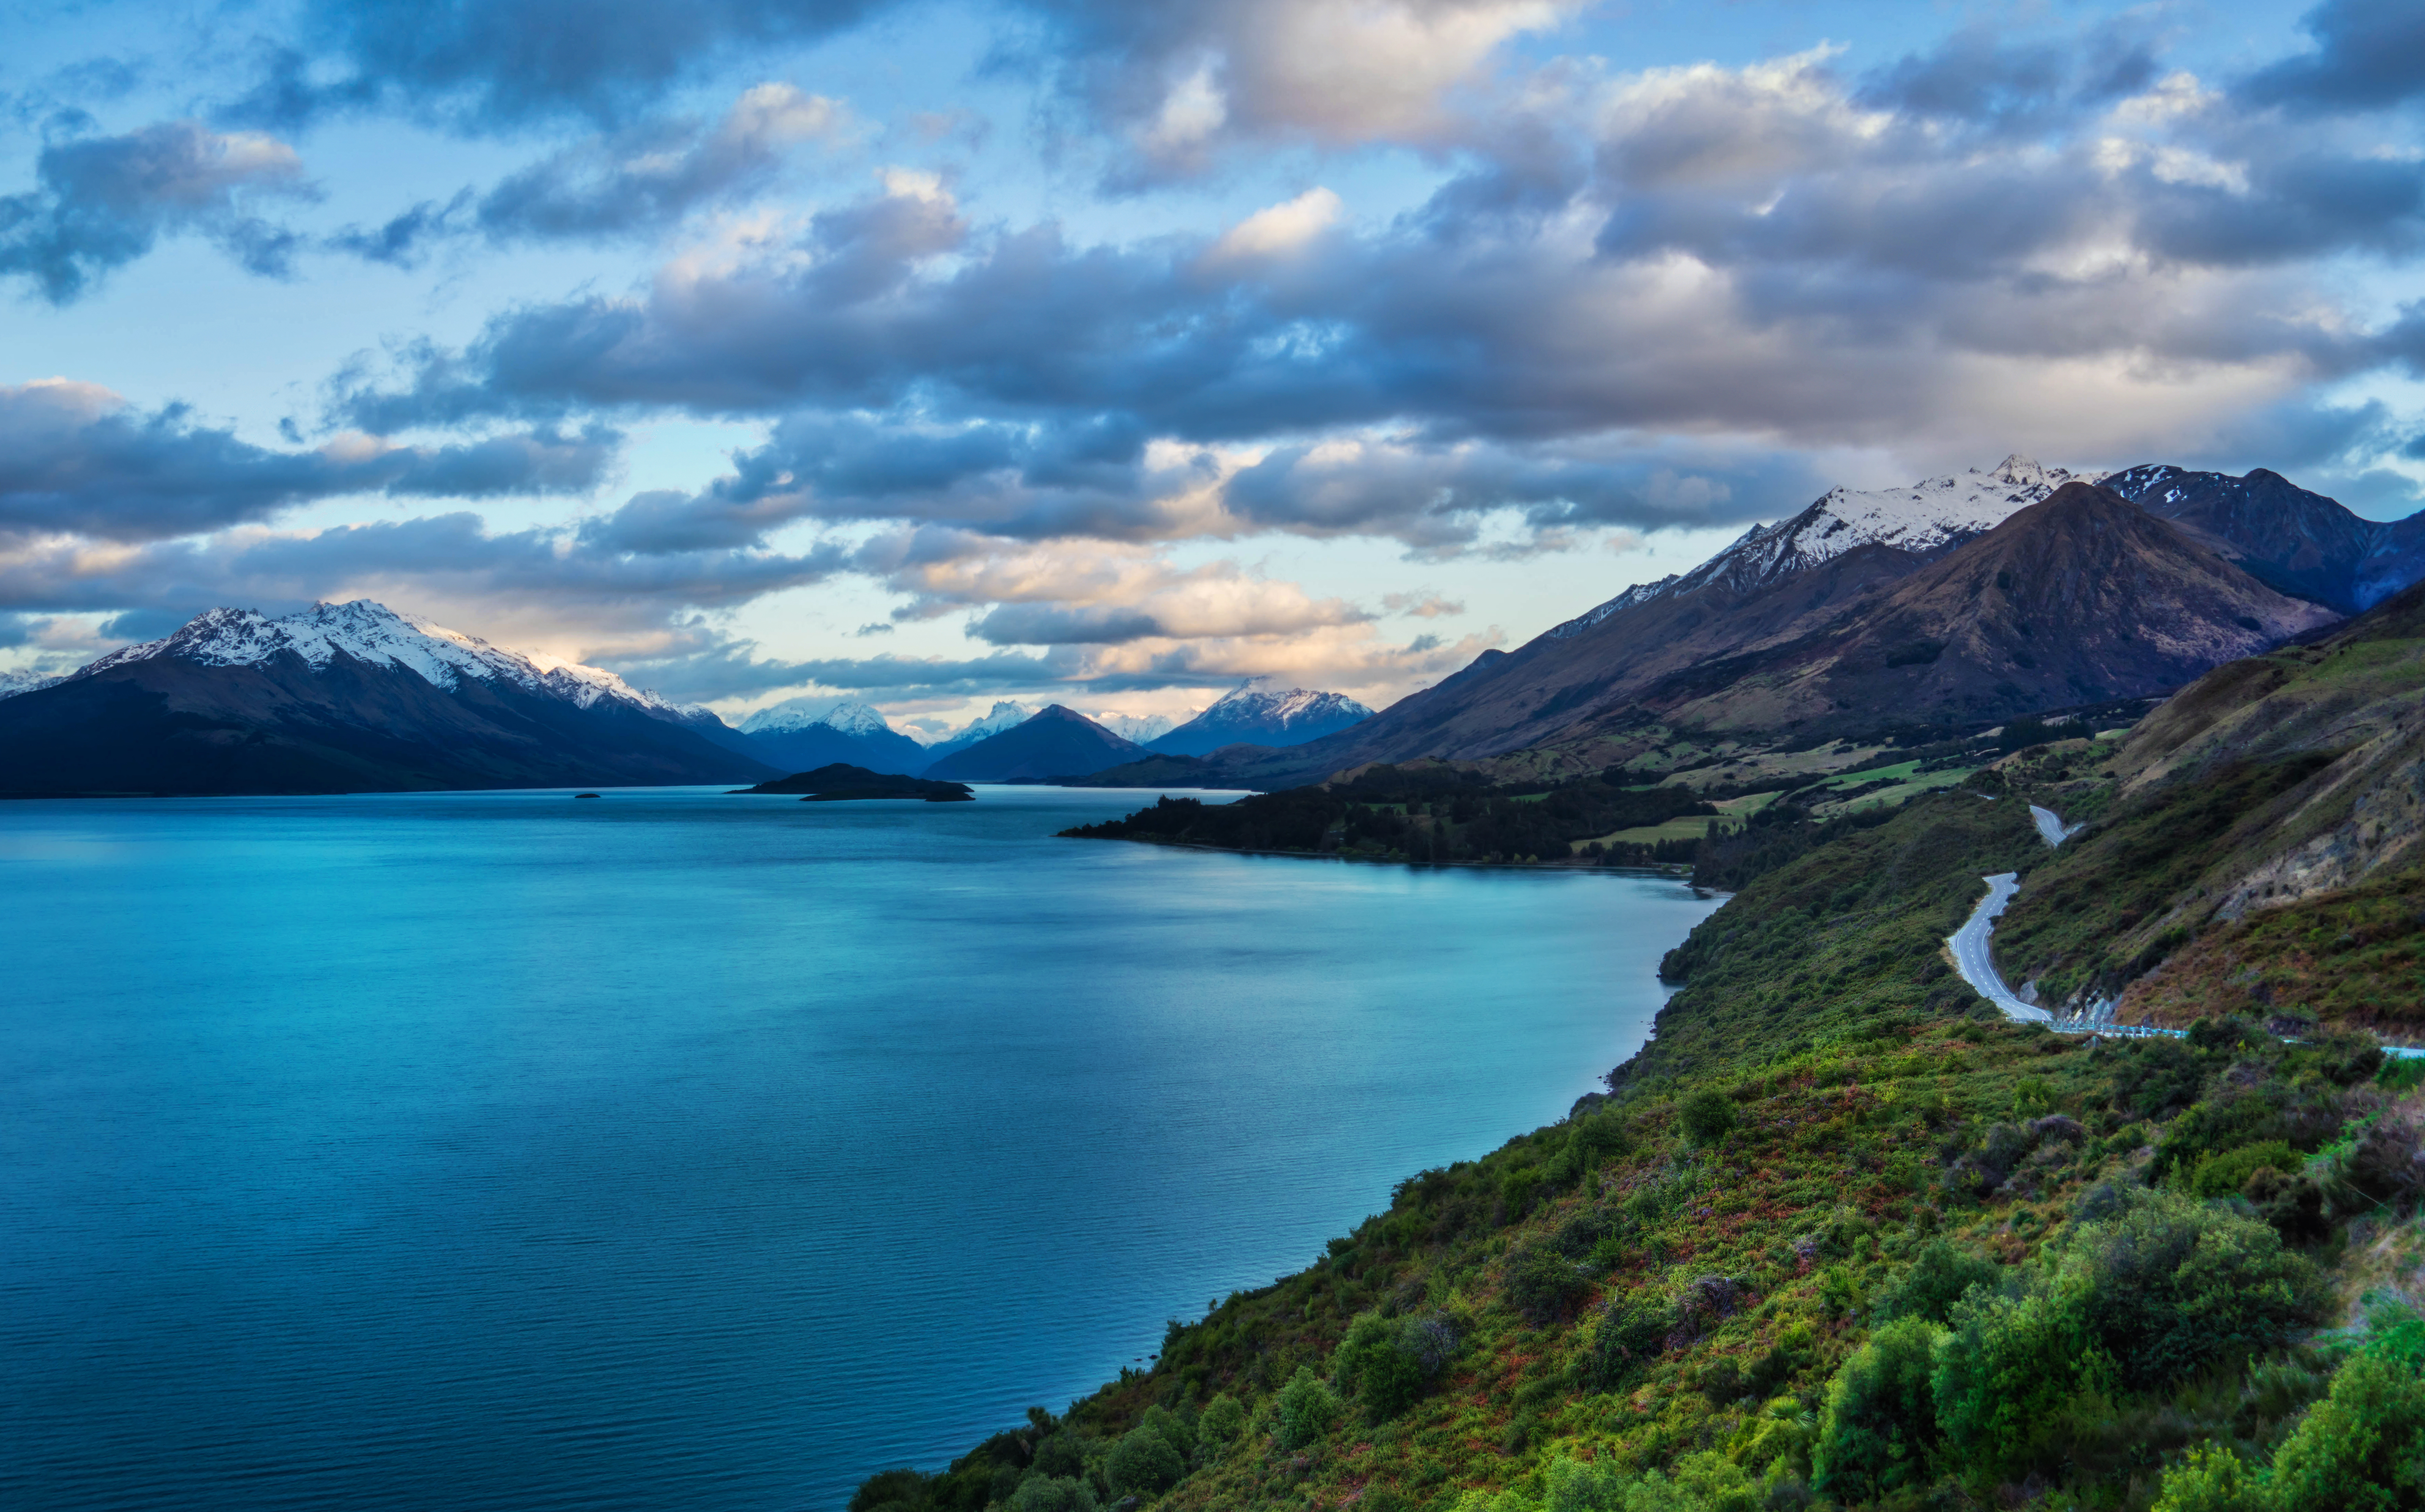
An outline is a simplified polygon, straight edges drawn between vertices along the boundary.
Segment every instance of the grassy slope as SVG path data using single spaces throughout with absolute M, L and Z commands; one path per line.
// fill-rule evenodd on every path
M 1655 1042 L 1613 1076 L 1609 1100 L 1471 1163 L 1419 1175 L 1311 1269 L 1223 1302 L 1199 1323 L 1174 1327 L 1154 1367 L 981 1447 L 949 1477 L 871 1488 L 859 1507 L 980 1507 L 1045 1474 L 1037 1456 L 1104 1480 L 1116 1447 L 1158 1406 L 1184 1419 L 1225 1392 L 1245 1404 L 1247 1428 L 1227 1446 L 1203 1442 L 1162 1504 L 1173 1509 L 1244 1507 L 1447 1508 L 1466 1492 L 1508 1488 L 1535 1494 L 1560 1456 L 1673 1471 L 1704 1488 L 1677 1506 L 1802 1505 L 1817 1410 L 1830 1376 L 1870 1332 L 1873 1309 L 1934 1237 L 2014 1268 L 2068 1231 L 2084 1192 L 2164 1168 L 2184 1181 L 2200 1153 L 2285 1133 L 2312 1149 L 2366 1096 L 2335 1080 L 2346 1052 L 2223 1037 L 2207 1050 L 2171 1042 L 2107 1048 L 2004 1024 L 1951 975 L 1937 946 L 1978 897 L 1979 877 L 2043 855 L 2021 801 L 1925 796 L 1885 823 L 1840 838 L 1755 881 L 1670 957 L 1685 985 L 1660 1018 Z M 2299 1358 L 2101 1405 L 2030 1484 L 2112 1506 L 2147 1506 L 2164 1465 L 2190 1443 L 2227 1440 L 2260 1456 L 2322 1386 L 2319 1366 Z M 1301 1366 L 1352 1385 L 1338 1346 L 1357 1317 L 1436 1318 L 1460 1341 L 1452 1361 L 1405 1410 L 1377 1416 L 1353 1399 L 1331 1429 L 1292 1442 L 1278 1394 Z M 1634 1367 L 1611 1376 L 1601 1341 L 1614 1315 L 1656 1308 L 1674 1328 Z M 1678 1110 L 1714 1091 L 1733 1114 L 1733 1131 L 1696 1143 Z M 2273 1122 L 2188 1117 L 2184 1106 L 2262 1096 Z M 1963 1497 L 1993 1498 L 1996 1476 L 1951 1458 L 1935 1469 Z M 2084 1126 L 2079 1142 L 2023 1137 L 2024 1119 L 2054 1113 Z M 1980 1176 L 1982 1163 L 2012 1166 L 2000 1185 Z

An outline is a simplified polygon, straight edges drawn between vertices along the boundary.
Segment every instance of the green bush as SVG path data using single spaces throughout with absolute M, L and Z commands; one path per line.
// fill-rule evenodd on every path
M 2175 1192 L 2140 1191 L 2126 1197 L 2120 1213 L 2076 1234 L 2061 1258 L 2057 1288 L 2080 1298 L 2090 1334 L 2118 1367 L 2118 1383 L 2134 1391 L 2170 1385 L 2221 1359 L 2270 1351 L 2321 1314 L 2324 1300 L 2321 1279 L 2312 1263 L 2284 1247 L 2279 1234 L 2268 1226 Z
M 2227 1446 L 2193 1447 L 2184 1461 L 2168 1472 L 2152 1512 L 2272 1512 L 2273 1504 L 2265 1488 L 2234 1451 Z
M 2280 1512 L 2390 1512 L 2425 1505 L 2425 1375 L 2390 1354 L 2369 1350 L 2352 1359 L 2336 1376 L 2328 1397 L 2310 1410 L 2276 1453 L 2270 1488 Z
M 1931 1383 L 1935 1352 L 1948 1330 L 1926 1318 L 1915 1316 L 1884 1325 L 1848 1359 L 1830 1383 L 1821 1419 L 1814 1462 L 1814 1488 L 1843 1502 L 1866 1502 L 1924 1481 L 1926 1454 L 1938 1438 Z
M 1611 1299 L 1598 1313 L 1586 1348 L 1592 1380 L 1601 1390 L 1615 1390 L 1658 1358 L 1678 1322 L 1673 1307 L 1640 1292 Z
M 1201 1442 L 1214 1450 L 1225 1449 L 1238 1439 L 1245 1428 L 1246 1411 L 1237 1398 L 1226 1391 L 1212 1397 L 1198 1416 L 1196 1430 Z
M 1164 1438 L 1184 1462 L 1194 1457 L 1197 1444 L 1197 1434 L 1188 1424 L 1164 1407 L 1158 1405 L 1148 1407 L 1140 1420 L 1143 1425 Z
M 2252 1175 L 2261 1168 L 2289 1173 L 2299 1170 L 2300 1157 L 2287 1142 L 2272 1139 L 2222 1153 L 2209 1152 L 2199 1157 L 2190 1176 L 2189 1189 L 2193 1196 L 2206 1199 L 2224 1198 L 2239 1194 Z
M 1276 1437 L 1281 1448 L 1297 1449 L 1324 1437 L 1341 1417 L 1343 1406 L 1332 1391 L 1308 1367 L 1301 1365 L 1277 1395 Z
M 1954 1311 L 1952 1332 L 1939 1345 L 1932 1387 L 1938 1428 L 1964 1460 L 1979 1470 L 1996 1472 L 2029 1460 L 2044 1432 L 2080 1386 L 2091 1345 L 2077 1299 L 2042 1287 L 2020 1298 L 1975 1292 Z
M 1954 1307 L 1973 1285 L 1994 1286 L 2003 1273 L 1994 1262 L 1961 1251 L 1941 1239 L 1925 1247 L 1880 1304 L 1880 1317 L 1887 1322 L 1900 1318 L 1923 1318 L 1942 1324 L 1950 1319 Z
M 1074 1477 L 1083 1473 L 1084 1465 L 1084 1445 L 1075 1432 L 1065 1428 L 1043 1439 L 1036 1446 L 1032 1466 L 1037 1472 L 1048 1477 Z
M 1397 1415 L 1417 1401 L 1456 1348 L 1455 1329 L 1444 1319 L 1431 1314 L 1386 1319 L 1369 1312 L 1355 1319 L 1332 1358 L 1332 1377 L 1354 1395 L 1370 1418 L 1377 1423 Z
M 922 1508 L 926 1504 L 927 1476 L 914 1470 L 901 1469 L 878 1473 L 870 1477 L 857 1488 L 847 1504 L 847 1512 L 884 1512 L 897 1508 Z
M 1693 1143 L 1705 1146 L 1715 1144 L 1737 1125 L 1737 1113 L 1734 1103 L 1723 1094 L 1714 1090 L 1704 1090 L 1688 1096 L 1679 1105 L 1679 1117 L 1685 1133 Z
M 1121 1494 L 1157 1495 L 1176 1485 L 1187 1472 L 1184 1459 L 1169 1440 L 1151 1426 L 1142 1424 L 1118 1440 L 1106 1459 L 1103 1471 L 1113 1491 Z
M 1530 1324 L 1538 1327 L 1564 1319 L 1589 1291 L 1591 1284 L 1579 1266 L 1548 1245 L 1534 1244 L 1517 1250 L 1505 1263 L 1505 1295 L 1509 1305 Z
M 1100 1503 L 1092 1488 L 1082 1478 L 1051 1476 L 1030 1473 L 1021 1480 L 1009 1504 L 1013 1512 L 1100 1512 Z

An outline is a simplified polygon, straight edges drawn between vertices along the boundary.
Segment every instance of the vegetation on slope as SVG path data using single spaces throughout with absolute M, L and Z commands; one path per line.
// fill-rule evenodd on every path
M 1335 1507 L 1490 1512 L 2018 1504 L 2189 1509 L 2418 1505 L 2419 1488 L 2350 1501 L 2425 1456 L 2425 1328 L 2387 1302 L 2347 1327 L 2353 1294 L 2417 1264 L 2411 1214 L 2425 1185 L 2425 1104 L 2361 1041 L 2282 1042 L 2249 1021 L 2209 1019 L 2190 1038 L 2107 1045 L 2005 1024 L 1950 973 L 1936 945 L 1977 898 L 1979 876 L 2044 856 L 2022 803 L 1956 792 L 1919 797 L 1876 825 L 1839 832 L 1759 875 L 1669 957 L 1683 984 L 1648 1046 L 1566 1119 L 1475 1161 L 1420 1174 L 1309 1268 L 1172 1326 L 1154 1367 L 987 1441 L 939 1475 L 892 1472 L 861 1488 L 855 1511 L 940 1509 Z

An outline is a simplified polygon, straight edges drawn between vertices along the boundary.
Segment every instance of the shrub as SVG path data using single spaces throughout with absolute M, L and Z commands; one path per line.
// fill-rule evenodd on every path
M 2076 1300 L 2041 1288 L 2021 1298 L 1975 1293 L 1955 1310 L 1952 1333 L 1941 1343 L 1932 1388 L 1938 1428 L 1966 1461 L 1990 1472 L 2024 1462 L 2037 1446 L 2038 1438 L 2078 1389 L 2091 1343 Z
M 1679 1116 L 1684 1132 L 1693 1143 L 1705 1146 L 1715 1144 L 1736 1126 L 1737 1115 L 1734 1103 L 1723 1094 L 1714 1090 L 1704 1090 L 1688 1096 L 1679 1105 Z
M 1084 1463 L 1084 1446 L 1074 1432 L 1065 1429 L 1048 1436 L 1037 1444 L 1032 1463 L 1036 1471 L 1046 1477 L 1073 1477 L 1083 1473 Z
M 1105 1477 L 1116 1493 L 1157 1495 L 1176 1485 L 1186 1473 L 1185 1461 L 1168 1439 L 1149 1425 L 1141 1425 L 1122 1437 L 1114 1446 L 1104 1464 Z
M 1009 1504 L 1013 1512 L 1100 1512 L 1100 1503 L 1092 1488 L 1084 1479 L 1030 1473 L 1021 1480 Z
M 2119 1383 L 2136 1391 L 2167 1385 L 2227 1356 L 2256 1354 L 2283 1343 L 2294 1329 L 2319 1316 L 2324 1299 L 2314 1265 L 2286 1248 L 2273 1229 L 2173 1191 L 2131 1193 L 2115 1217 L 2085 1227 L 2071 1242 L 2061 1260 L 2057 1287 L 2083 1299 L 2085 1323 L 2105 1353 L 2117 1363 Z
M 1821 1419 L 1816 1451 L 1814 1488 L 1846 1503 L 1871 1501 L 1925 1479 L 1924 1456 L 1938 1436 L 1931 1383 L 1935 1351 L 1948 1330 L 1924 1317 L 1909 1317 L 1879 1328 L 1845 1363 L 1830 1383 Z
M 914 1470 L 901 1469 L 876 1473 L 856 1488 L 847 1504 L 847 1512 L 885 1512 L 889 1508 L 922 1508 L 926 1504 L 927 1476 Z
M 1197 1419 L 1196 1428 L 1200 1442 L 1214 1450 L 1225 1449 L 1238 1439 L 1245 1427 L 1246 1414 L 1243 1405 L 1230 1393 L 1221 1392 L 1209 1401 Z
M 2299 1169 L 2299 1157 L 2287 1142 L 2272 1139 L 2223 1153 L 2209 1152 L 2199 1157 L 2190 1178 L 2189 1190 L 2197 1198 L 2208 1199 L 2224 1198 L 2240 1193 L 2250 1178 L 2260 1168 L 2288 1173 Z
M 1325 1435 L 1343 1412 L 1340 1398 L 1308 1367 L 1301 1365 L 1277 1395 L 1276 1406 L 1277 1422 L 1276 1436 L 1281 1448 L 1293 1449 L 1306 1446 Z
M 1537 1327 L 1563 1319 L 1588 1292 L 1591 1284 L 1579 1267 L 1547 1245 L 1531 1245 L 1516 1251 L 1507 1261 L 1505 1288 L 1507 1303 L 1530 1324 Z
M 1995 1263 L 1963 1252 L 1941 1239 L 1925 1247 L 1880 1305 L 1880 1319 L 1924 1318 L 1940 1324 L 1949 1320 L 1955 1306 L 1973 1285 L 1994 1286 L 2002 1272 Z
M 2425 1375 L 2391 1355 L 2369 1350 L 2348 1362 L 2336 1376 L 2328 1397 L 2310 1410 L 2275 1455 L 2271 1488 L 2281 1512 L 2326 1512 L 2330 1509 L 2382 1512 L 2425 1504 Z
M 1185 1422 L 1164 1407 L 1157 1405 L 1148 1407 L 1141 1419 L 1142 1425 L 1157 1433 L 1168 1442 L 1183 1462 L 1194 1456 L 1198 1440 L 1194 1429 Z
M 1436 1314 L 1385 1319 L 1374 1312 L 1357 1317 L 1332 1358 L 1332 1375 L 1359 1401 L 1373 1422 L 1385 1421 L 1414 1404 L 1453 1354 L 1457 1342 L 1453 1327 Z
M 1658 1357 L 1669 1333 L 1678 1326 L 1674 1309 L 1641 1293 L 1614 1298 L 1600 1311 L 1586 1351 L 1594 1382 L 1602 1390 L 1614 1390 Z
M 2265 1489 L 2233 1450 L 2227 1446 L 2193 1447 L 2184 1461 L 2168 1472 L 2152 1512 L 2271 1512 L 2272 1504 Z

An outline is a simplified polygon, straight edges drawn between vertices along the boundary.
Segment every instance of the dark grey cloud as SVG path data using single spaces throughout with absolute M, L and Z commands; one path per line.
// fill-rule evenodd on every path
M 2160 68 L 2156 41 L 2136 17 L 2100 23 L 2081 36 L 2057 39 L 2017 37 L 2008 27 L 1975 24 L 1959 30 L 1928 52 L 1910 55 L 1865 77 L 1855 97 L 1860 105 L 1919 120 L 1954 122 L 2004 134 L 2035 134 L 2057 128 L 2144 88 L 2157 78 Z
M 74 138 L 47 144 L 36 161 L 37 189 L 0 198 L 0 274 L 28 278 L 45 299 L 63 305 L 84 293 L 97 278 L 143 255 L 164 235 L 191 233 L 210 238 L 250 271 L 274 278 L 286 275 L 300 243 L 296 234 L 256 213 L 265 200 L 312 198 L 296 153 L 282 142 L 252 133 L 222 134 L 185 120 L 159 123 L 121 136 Z
M 523 493 L 583 493 L 593 488 L 618 455 L 620 436 L 602 426 L 571 433 L 547 428 L 438 445 L 394 446 L 360 438 L 341 439 L 318 449 L 288 451 L 261 447 L 199 421 L 185 405 L 137 411 L 91 385 L 56 382 L 0 389 L 0 534 L 70 533 L 120 541 L 154 540 L 265 521 L 295 506 L 326 497 L 372 491 L 395 496 L 477 498 Z
M 2241 97 L 2259 105 L 2283 106 L 2300 113 L 2322 115 L 2372 110 L 2395 105 L 2425 94 L 2425 10 L 2410 0 L 2325 0 L 2303 16 L 2301 25 L 2315 40 L 2314 50 L 2258 71 L 2240 85 Z
M 662 626 L 676 607 L 727 608 L 776 591 L 816 584 L 849 567 L 846 552 L 827 544 L 802 554 L 700 552 L 639 556 L 586 548 L 554 529 L 493 532 L 476 514 L 461 513 L 334 527 L 308 534 L 232 535 L 147 543 L 127 553 L 93 554 L 70 541 L 0 547 L 0 608 L 50 613 L 149 612 L 183 618 L 221 603 L 294 604 L 360 593 L 393 597 L 404 603 L 473 600 L 627 625 Z
M 667 89 L 754 48 L 815 40 L 849 27 L 884 7 L 884 0 L 692 0 L 674 6 L 640 0 L 311 0 L 293 37 L 267 55 L 260 82 L 227 111 L 230 120 L 290 127 L 328 114 L 376 106 L 451 119 L 474 129 L 502 130 L 569 114 L 615 123 L 639 115 Z

